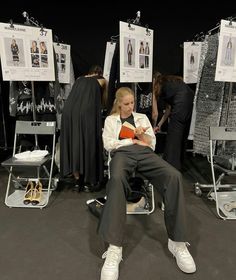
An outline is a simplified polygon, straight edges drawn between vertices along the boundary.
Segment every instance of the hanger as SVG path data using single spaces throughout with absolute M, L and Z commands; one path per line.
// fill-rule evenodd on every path
M 13 21 L 14 20 L 10 19 L 10 28 L 14 29 Z
M 110 37 L 111 43 L 111 44 L 116 43 L 119 38 L 119 35 L 113 35 Z

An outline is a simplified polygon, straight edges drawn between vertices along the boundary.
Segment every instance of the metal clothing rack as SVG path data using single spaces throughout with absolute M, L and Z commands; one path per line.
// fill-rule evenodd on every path
M 202 41 L 206 38 L 204 37 L 211 35 L 213 32 L 218 31 L 219 27 L 220 29 L 220 22 L 217 22 L 215 26 L 216 27 L 211 28 L 211 29 L 204 33 L 205 32 L 202 32 L 195 34 L 192 40 L 193 42 L 196 41 Z M 232 25 L 232 22 L 235 18 L 236 20 L 236 15 L 232 15 L 234 16 L 230 16 L 225 19 L 225 20 L 229 20 L 230 21 L 229 24 Z
M 9 173 L 6 193 L 5 198 L 5 204 L 10 207 L 24 207 L 41 208 L 41 209 L 47 205 L 52 191 L 56 189 L 58 180 L 55 176 L 53 179 L 53 173 L 55 149 L 56 133 L 56 121 L 37 121 L 36 111 L 35 88 L 34 81 L 31 81 L 32 109 L 33 121 L 16 121 L 13 152 L 12 157 L 1 163 L 1 164 Z M 52 139 L 51 143 L 52 147 L 51 155 L 35 158 L 32 160 L 28 154 L 26 158 L 17 159 L 16 155 L 18 151 L 16 153 L 17 142 L 20 135 L 32 135 L 35 139 L 35 143 L 34 150 L 40 150 L 38 142 L 38 135 L 43 136 L 47 136 Z M 24 12 L 23 15 L 26 19 L 25 25 L 26 25 L 41 27 L 40 31 L 41 35 L 44 35 L 46 31 L 44 30 L 42 25 L 39 26 L 39 23 L 32 18 L 29 18 L 28 13 Z M 29 202 L 25 203 L 25 200 L 28 186 L 31 186 L 31 194 L 29 198 Z M 34 194 L 37 194 L 37 200 L 33 202 Z M 11 28 L 14 28 L 12 19 L 10 23 Z M 26 153 L 30 152 L 26 146 Z M 35 152 L 42 152 L 40 151 L 32 151 Z
M 142 25 L 140 20 L 141 18 L 141 13 L 142 12 L 138 11 L 136 13 L 136 18 L 134 19 L 127 19 L 128 26 L 131 27 L 131 24 L 134 24 L 140 26 Z M 137 103 L 137 89 L 139 87 L 138 82 L 134 82 L 136 83 L 133 83 L 132 89 L 133 89 L 135 96 L 135 102 Z M 149 27 L 147 23 L 144 27 L 146 27 L 146 32 L 149 33 L 150 31 L 148 29 Z M 136 104 L 135 103 L 135 108 L 137 108 L 137 104 Z
M 25 10 L 22 14 L 22 15 L 26 20 L 24 24 L 27 25 L 32 26 L 32 25 L 37 27 L 41 27 L 41 30 L 40 30 L 43 34 L 44 30 L 43 25 L 38 22 L 37 20 L 32 17 L 29 17 L 29 15 Z M 37 121 L 36 114 L 36 105 L 35 94 L 34 85 L 34 81 L 31 81 L 31 86 L 32 92 L 31 90 L 32 96 L 32 105 L 33 121 L 35 122 Z M 35 134 L 35 149 L 39 149 L 38 140 L 38 136 L 39 135 Z
M 2 118 L 3 131 L 4 139 L 4 150 L 8 150 L 7 149 L 8 146 L 7 141 L 6 126 L 4 113 L 3 102 L 2 94 L 1 85 L 0 86 L 0 102 L 1 106 Z M 2 148 L 1 146 L 0 148 Z
M 202 194 L 202 189 L 210 189 L 210 190 L 207 195 L 207 197 L 209 197 L 212 191 L 213 185 L 211 184 L 201 184 L 197 182 L 194 185 L 194 191 L 197 196 L 201 196 Z M 231 82 L 229 82 L 229 87 L 227 100 L 227 104 L 226 113 L 225 122 L 224 126 L 227 127 L 228 125 L 229 114 L 231 97 L 232 97 L 233 83 Z M 220 22 L 218 22 L 215 27 L 209 30 L 206 35 L 202 32 L 193 36 L 198 40 L 204 40 L 206 37 L 207 36 L 211 35 L 213 31 L 218 30 L 220 27 Z M 232 25 L 232 22 L 235 18 L 236 20 L 236 16 L 233 16 L 229 17 L 225 20 L 229 20 L 229 25 Z M 222 146 L 222 152 L 224 155 L 225 149 L 225 141 L 223 141 Z M 222 178 L 220 176 L 217 182 L 218 184 Z

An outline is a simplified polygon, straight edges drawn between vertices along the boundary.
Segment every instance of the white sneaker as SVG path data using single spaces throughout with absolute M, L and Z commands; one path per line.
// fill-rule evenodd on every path
M 122 247 L 115 246 L 113 245 L 109 245 L 108 249 L 102 256 L 103 260 L 105 257 L 106 259 L 102 268 L 101 272 L 101 276 L 100 280 L 118 280 L 119 274 L 119 264 L 122 259 Z
M 188 273 L 194 273 L 196 270 L 196 266 L 194 261 L 192 257 L 187 248 L 187 244 L 189 246 L 190 244 L 186 242 L 177 242 L 173 241 L 170 239 L 168 239 L 168 248 L 169 250 L 173 255 L 176 259 L 177 264 L 178 266 L 183 272 Z

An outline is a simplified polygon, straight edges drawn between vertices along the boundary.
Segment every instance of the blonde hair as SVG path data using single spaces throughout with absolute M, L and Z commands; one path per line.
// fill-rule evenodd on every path
M 120 88 L 116 91 L 116 95 L 110 115 L 117 114 L 117 115 L 120 114 L 120 105 L 122 101 L 123 98 L 128 95 L 132 95 L 134 98 L 134 94 L 133 90 L 128 87 L 122 87 Z

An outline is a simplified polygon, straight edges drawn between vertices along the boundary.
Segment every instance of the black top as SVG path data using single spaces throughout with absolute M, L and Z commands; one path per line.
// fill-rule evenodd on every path
M 181 80 L 177 80 L 179 81 L 166 81 L 162 86 L 159 98 L 171 106 L 171 116 L 173 116 L 178 117 L 181 121 L 181 119 L 185 120 L 191 116 L 194 97 L 194 91 L 185 83 Z
M 130 116 L 126 118 L 122 118 L 120 117 L 122 124 L 126 121 L 131 124 L 135 127 L 134 118 L 132 113 Z

